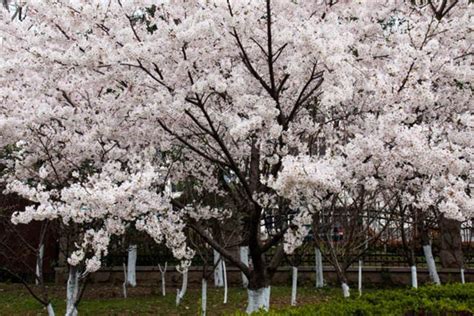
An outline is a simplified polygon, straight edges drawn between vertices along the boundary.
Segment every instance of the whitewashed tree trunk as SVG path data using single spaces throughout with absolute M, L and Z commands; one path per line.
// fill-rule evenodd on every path
M 136 282 L 136 271 L 137 251 L 137 245 L 130 245 L 128 249 L 127 276 L 127 283 L 133 287 L 135 287 L 137 283 Z
M 433 283 L 440 285 L 441 284 L 439 276 L 437 272 L 435 261 L 432 253 L 432 249 L 431 245 L 424 245 L 423 248 L 424 253 L 425 257 L 428 267 L 430 277 Z
M 161 275 L 162 293 L 163 296 L 166 296 L 166 283 L 165 274 L 167 270 L 167 263 L 166 261 L 163 269 L 159 263 L 159 268 Z
M 322 288 L 324 285 L 323 269 L 322 256 L 321 252 L 319 248 L 315 248 L 315 259 L 316 279 L 316 288 Z
M 350 297 L 350 290 L 349 286 L 345 283 L 342 283 L 341 285 L 343 293 L 344 298 L 346 298 Z
M 241 246 L 240 249 L 240 260 L 247 268 L 249 265 L 249 250 L 248 246 Z M 247 288 L 248 284 L 248 279 L 244 273 L 241 273 L 242 279 L 242 283 L 244 288 Z
M 222 267 L 223 271 L 224 287 L 224 299 L 223 303 L 226 304 L 227 304 L 228 296 L 228 286 L 227 277 L 226 264 L 224 260 L 221 260 Z
M 262 310 L 268 311 L 270 306 L 270 286 L 267 287 L 254 290 L 247 289 L 248 295 L 248 305 L 246 310 L 247 314 L 250 314 L 259 310 L 260 309 L 264 309 Z
M 187 289 L 188 277 L 188 270 L 187 270 L 183 272 L 182 277 L 183 277 L 182 282 L 182 288 L 177 290 L 176 305 L 178 306 L 186 293 Z
M 123 263 L 124 280 L 123 285 L 122 283 L 123 290 L 123 294 L 124 298 L 127 298 L 127 281 L 128 283 L 127 275 L 127 267 L 125 263 Z
M 39 247 L 36 264 L 36 279 L 35 284 L 38 285 L 42 282 L 43 278 L 43 267 L 44 249 L 44 245 L 42 242 Z
M 214 251 L 214 263 L 215 267 L 214 272 L 214 282 L 216 287 L 222 287 L 224 286 L 223 275 L 223 271 L 221 261 L 221 257 L 219 252 L 215 250 Z
M 202 284 L 201 309 L 201 315 L 204 316 L 206 315 L 207 311 L 207 281 L 204 277 L 202 280 Z
M 291 306 L 296 306 L 297 302 L 296 303 L 297 292 L 297 288 L 298 272 L 298 268 L 294 266 L 292 268 L 292 283 L 291 302 Z
M 76 303 L 78 297 L 79 289 L 79 272 L 77 266 L 70 266 L 69 270 L 69 274 L 67 284 L 67 297 L 66 316 L 76 316 L 78 313 Z
M 55 313 L 53 307 L 51 303 L 48 303 L 47 308 L 47 310 L 48 316 L 55 316 Z
M 417 275 L 417 268 L 414 264 L 412 267 L 411 265 L 411 283 L 413 288 L 418 288 Z
M 465 284 L 465 273 L 464 268 L 462 268 L 460 269 L 461 279 L 461 283 L 464 284 Z
M 358 286 L 359 296 L 363 295 L 362 294 L 362 267 L 363 263 L 362 260 L 359 260 L 358 271 Z

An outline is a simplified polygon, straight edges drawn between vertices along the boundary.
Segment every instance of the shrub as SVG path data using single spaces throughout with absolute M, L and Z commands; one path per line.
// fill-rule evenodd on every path
M 336 298 L 326 303 L 272 311 L 266 313 L 261 311 L 255 315 L 291 315 L 296 316 L 319 315 L 353 315 L 357 316 L 380 315 L 404 315 L 408 316 L 413 315 L 471 315 L 474 310 L 474 284 L 450 284 L 442 286 L 432 285 L 414 289 L 378 290 L 364 294 L 362 297 L 345 299 L 341 298 Z

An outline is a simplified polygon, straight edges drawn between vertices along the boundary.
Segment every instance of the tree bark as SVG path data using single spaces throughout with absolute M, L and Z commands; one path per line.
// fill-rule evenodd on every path
M 417 269 L 416 265 L 412 265 L 414 266 L 411 266 L 411 283 L 413 288 L 418 288 L 417 275 Z
M 160 272 L 161 276 L 162 290 L 162 296 L 166 296 L 166 276 L 165 276 L 167 268 L 167 262 L 165 262 L 165 264 L 163 268 L 162 267 L 160 264 L 158 265 Z M 207 282 L 206 285 L 207 287 Z
M 44 243 L 41 242 L 39 246 L 37 257 L 36 268 L 36 285 L 44 284 L 43 283 L 43 268 L 44 248 Z
M 128 250 L 128 254 L 127 275 L 127 283 L 133 287 L 135 287 L 137 283 L 136 282 L 136 271 L 137 251 L 137 245 L 130 245 Z
M 361 260 L 359 260 L 358 264 L 358 288 L 359 294 L 361 297 L 362 293 L 362 271 L 363 261 Z
M 47 308 L 48 316 L 55 316 L 55 313 L 53 307 L 51 303 L 48 303 Z
M 221 261 L 221 262 L 223 273 L 224 291 L 224 299 L 223 303 L 226 304 L 227 304 L 228 296 L 228 287 L 227 276 L 226 265 L 224 260 Z
M 178 289 L 177 292 L 176 301 L 176 305 L 178 306 L 186 293 L 187 289 L 188 279 L 188 270 L 187 270 L 183 272 L 182 277 L 183 275 L 182 285 L 181 289 Z
M 316 279 L 316 288 L 321 288 L 325 285 L 324 284 L 323 267 L 321 250 L 320 249 L 316 247 L 315 250 L 315 259 Z
M 214 272 L 214 283 L 216 287 L 222 287 L 224 286 L 223 273 L 223 269 L 221 256 L 218 251 L 215 250 L 213 251 L 214 255 L 214 263 L 215 267 Z
M 350 296 L 350 289 L 347 283 L 342 281 L 341 286 L 343 293 L 344 298 L 349 298 Z
M 243 264 L 248 267 L 249 265 L 249 256 L 248 252 L 249 252 L 248 246 L 241 246 L 240 249 L 240 259 Z M 247 288 L 248 286 L 248 279 L 243 272 L 241 273 L 242 277 L 242 283 L 244 288 Z
M 436 266 L 433 254 L 432 255 L 432 250 L 431 245 L 427 244 L 429 245 L 423 245 L 423 249 L 426 261 L 428 266 L 430 277 L 433 282 L 434 283 L 439 285 L 441 284 L 439 276 L 437 272 Z
M 76 302 L 78 298 L 79 290 L 79 272 L 77 266 L 69 266 L 69 275 L 67 283 L 67 297 L 66 316 L 77 316 L 78 313 L 76 305 Z
M 461 222 L 451 219 L 447 219 L 443 215 L 440 220 L 440 239 L 441 243 L 440 256 L 441 264 L 443 268 L 456 268 L 460 269 L 463 265 L 462 237 L 461 236 Z
M 263 309 L 268 312 L 270 305 L 270 286 L 269 286 L 267 287 L 266 287 L 254 290 L 252 289 L 248 289 L 248 305 L 246 310 L 247 314 L 250 314 L 259 310 L 259 309 Z
M 204 316 L 206 315 L 207 309 L 207 281 L 204 277 L 202 280 L 201 306 L 201 315 Z
M 292 283 L 291 302 L 291 306 L 296 306 L 297 287 L 298 269 L 297 267 L 293 266 L 292 269 Z
M 424 254 L 426 262 L 428 267 L 430 278 L 434 284 L 441 284 L 439 276 L 437 272 L 435 261 L 433 256 L 431 243 L 428 230 L 422 218 L 418 224 L 419 226 L 421 241 Z

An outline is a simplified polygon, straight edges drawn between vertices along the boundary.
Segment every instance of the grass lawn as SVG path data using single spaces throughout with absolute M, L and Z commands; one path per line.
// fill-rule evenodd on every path
M 198 315 L 200 308 L 201 291 L 197 288 L 189 288 L 179 308 L 175 304 L 176 290 L 167 289 L 167 295 L 163 297 L 158 286 L 155 288 L 142 286 L 128 289 L 129 298 L 125 299 L 121 297 L 121 287 L 99 286 L 89 285 L 84 297 L 78 308 L 80 315 Z M 0 315 L 46 315 L 46 312 L 38 302 L 19 284 L 0 284 Z M 247 292 L 241 288 L 229 288 L 228 304 L 223 304 L 224 290 L 209 286 L 207 307 L 208 315 L 233 315 L 237 310 L 245 311 L 247 298 Z M 327 301 L 341 294 L 339 289 L 332 289 L 328 288 L 320 290 L 301 286 L 298 290 L 298 303 L 303 304 L 317 303 Z M 271 288 L 271 308 L 283 308 L 289 306 L 291 293 L 291 287 L 276 287 Z M 65 288 L 51 285 L 50 289 L 52 293 L 54 309 L 57 315 L 63 315 L 65 310 Z
M 407 315 L 473 315 L 474 307 L 474 284 L 452 285 L 423 287 L 417 290 L 402 289 L 384 290 L 366 289 L 362 298 L 343 299 L 339 288 L 328 288 L 317 290 L 311 287 L 302 287 L 298 289 L 298 307 L 289 307 L 291 291 L 290 287 L 273 286 L 271 290 L 271 315 L 382 315 L 403 315 L 406 311 L 421 310 L 431 313 L 416 313 Z M 175 306 L 175 292 L 169 288 L 166 297 L 161 296 L 159 287 L 149 287 L 143 286 L 129 289 L 129 298 L 122 299 L 120 286 L 105 286 L 89 285 L 83 300 L 79 306 L 79 315 L 199 315 L 200 305 L 200 289 L 196 288 L 189 289 L 179 308 Z M 46 311 L 29 294 L 20 284 L 0 284 L 0 315 L 46 315 Z M 223 305 L 223 290 L 210 287 L 208 291 L 208 315 L 244 315 L 247 298 L 247 292 L 240 288 L 229 288 L 229 295 L 228 304 Z M 63 315 L 65 307 L 65 288 L 51 284 L 49 289 L 52 294 L 54 307 L 57 315 Z M 444 313 L 442 309 L 456 313 Z M 355 290 L 353 296 L 358 296 Z

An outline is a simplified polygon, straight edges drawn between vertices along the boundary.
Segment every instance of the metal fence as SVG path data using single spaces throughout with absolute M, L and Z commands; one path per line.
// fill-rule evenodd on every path
M 384 250 L 383 248 L 368 251 L 359 258 L 364 261 L 364 266 L 379 267 L 408 267 L 409 265 L 402 249 L 392 249 Z M 167 248 L 158 246 L 152 247 L 142 247 L 138 244 L 137 266 L 156 266 L 166 262 L 170 265 L 176 265 L 179 261 L 174 258 L 172 254 Z M 111 253 L 105 260 L 105 266 L 120 266 L 127 261 L 127 253 L 125 249 L 122 253 Z M 465 267 L 474 268 L 474 249 L 471 244 L 464 244 L 463 248 L 464 262 Z M 315 262 L 315 252 L 313 248 L 309 248 L 306 252 L 300 254 L 300 266 L 314 266 Z M 425 258 L 421 249 L 418 249 L 415 254 L 417 266 L 422 267 L 426 266 Z M 197 266 L 204 264 L 198 255 L 193 260 L 192 265 Z M 436 263 L 440 265 L 440 259 L 435 248 L 434 254 Z M 323 257 L 323 265 L 330 265 L 330 262 Z M 281 265 L 284 266 L 289 265 L 289 260 L 284 260 Z M 209 257 L 212 261 L 212 253 L 210 250 Z M 268 261 L 272 254 L 271 251 L 268 255 Z

